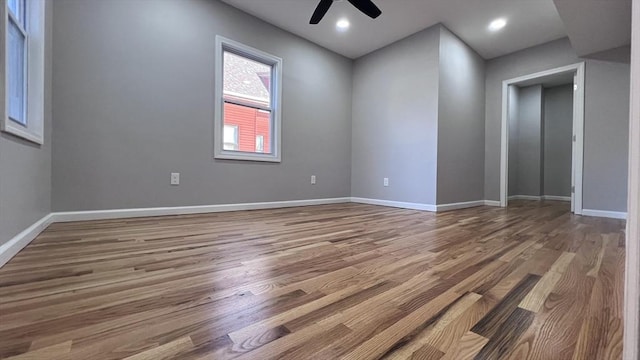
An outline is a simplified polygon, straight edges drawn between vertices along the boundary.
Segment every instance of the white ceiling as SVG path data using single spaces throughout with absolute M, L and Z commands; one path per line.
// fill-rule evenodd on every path
M 631 43 L 631 0 L 554 0 L 555 4 L 566 27 L 572 46 L 579 56 L 583 56 L 627 45 Z
M 374 20 L 361 13 L 346 1 L 334 2 L 330 10 L 319 25 L 309 25 L 309 20 L 319 0 L 221 0 L 237 8 L 320 45 L 350 58 L 357 58 L 435 24 L 442 23 L 461 38 L 486 59 L 499 56 L 566 36 L 565 29 L 552 0 L 373 0 L 383 13 L 379 18 Z M 508 21 L 507 26 L 499 32 L 491 33 L 487 27 L 492 20 L 504 16 Z M 348 18 L 352 27 L 345 33 L 336 32 L 335 23 L 342 17 Z

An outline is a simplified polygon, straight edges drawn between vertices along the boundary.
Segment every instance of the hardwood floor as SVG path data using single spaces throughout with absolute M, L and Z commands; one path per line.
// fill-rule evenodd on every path
M 572 216 L 566 204 L 555 202 L 516 202 L 508 209 L 482 207 L 439 214 L 357 204 L 345 204 L 245 212 L 54 224 L 0 270 L 0 358 L 23 359 L 401 359 L 621 359 L 622 342 L 622 317 L 624 257 L 624 221 Z

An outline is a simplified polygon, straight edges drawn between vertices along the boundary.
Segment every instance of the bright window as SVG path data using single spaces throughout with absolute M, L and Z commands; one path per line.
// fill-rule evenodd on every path
M 255 152 L 260 153 L 264 153 L 264 136 L 262 135 L 257 135 L 256 138 Z
M 280 90 L 282 61 L 276 57 L 219 36 L 217 40 L 216 87 L 215 149 L 215 157 L 225 159 L 280 162 Z
M 0 38 L 1 45 L 5 50 L 0 61 L 6 75 L 4 85 L 6 90 L 2 114 L 1 125 L 2 130 L 9 133 L 40 144 L 43 142 L 44 76 L 44 0 L 5 0 L 0 7 L 2 13 L 0 26 L 6 29 L 5 37 Z
M 224 150 L 237 151 L 239 147 L 238 138 L 238 126 L 228 125 L 224 125 L 223 131 L 224 145 L 223 144 Z

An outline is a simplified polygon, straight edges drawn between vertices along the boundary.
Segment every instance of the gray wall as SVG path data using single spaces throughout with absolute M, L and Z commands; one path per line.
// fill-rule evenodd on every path
M 484 200 L 484 101 L 485 61 L 472 49 L 446 28 L 442 27 L 440 42 L 440 60 L 438 110 L 438 121 L 437 204 L 444 204 L 480 200 Z
M 618 211 L 626 211 L 627 205 L 629 112 L 630 67 L 626 64 L 589 60 L 586 66 L 585 132 L 584 167 L 584 197 L 583 208 L 588 209 Z
M 544 172 L 543 194 L 557 196 L 571 196 L 572 154 L 573 110 L 573 84 L 568 84 L 544 89 L 543 95 L 544 99 Z
M 481 62 L 452 35 L 437 25 L 353 62 L 216 1 L 62 0 L 54 1 L 53 56 L 53 115 L 57 121 L 53 134 L 53 207 L 55 211 L 229 203 L 353 196 L 433 204 L 480 199 L 476 188 L 484 186 L 484 199 L 499 200 L 501 84 L 503 80 L 580 61 L 565 38 L 486 62 L 484 129 L 476 129 L 481 117 L 469 115 L 482 110 L 470 92 L 459 94 L 474 111 L 452 106 L 447 97 L 461 89 L 455 81 L 438 81 L 460 68 L 438 58 L 456 52 L 468 55 L 473 75 L 479 75 Z M 214 37 L 217 33 L 284 58 L 283 161 L 280 165 L 212 160 L 213 72 Z M 589 60 L 587 66 L 587 105 L 585 111 L 585 208 L 625 210 L 626 152 L 622 145 L 626 143 L 626 112 L 628 67 Z M 484 145 L 484 157 L 463 166 L 455 161 L 467 161 L 452 150 L 455 141 L 465 155 Z M 181 186 L 169 187 L 169 172 L 182 172 Z M 310 174 L 318 175 L 318 185 L 309 185 Z M 382 177 L 390 177 L 390 187 L 382 187 Z M 607 197 L 598 196 L 610 187 L 614 195 Z M 484 178 L 475 166 L 484 163 Z M 467 124 L 475 131 L 455 130 Z M 484 130 L 484 140 L 475 137 Z
M 436 204 L 436 179 L 438 120 L 438 62 L 440 26 L 435 26 L 361 58 L 355 61 L 353 79 L 352 154 L 352 196 L 359 197 L 429 204 Z M 383 187 L 383 177 L 390 178 L 390 187 Z
M 509 92 L 508 97 L 508 127 L 509 131 L 508 160 L 508 196 L 518 195 L 518 152 L 518 131 L 519 125 L 518 119 L 519 111 L 519 98 L 520 88 L 515 85 L 510 85 L 508 88 Z
M 536 85 L 522 88 L 519 93 L 518 118 L 517 149 L 516 155 L 509 152 L 509 158 L 515 156 L 518 165 L 516 169 L 517 173 L 517 180 L 515 184 L 509 184 L 509 187 L 515 187 L 515 195 L 539 196 L 542 195 L 542 169 L 543 157 L 542 153 L 543 147 L 542 118 L 542 85 Z
M 17 138 L 5 133 L 0 133 L 0 245 L 4 243 L 51 212 L 51 130 L 52 126 L 51 105 L 51 38 L 52 10 L 51 1 L 46 1 L 46 7 L 45 74 L 44 145 L 40 146 Z
M 351 103 L 352 61 L 250 16 L 218 1 L 196 0 L 171 1 L 117 0 L 55 0 L 54 5 L 53 52 L 53 114 L 56 124 L 53 134 L 53 207 L 56 211 L 235 203 L 339 197 L 350 196 Z M 215 38 L 218 34 L 284 58 L 282 164 L 217 161 L 213 159 L 213 95 Z M 181 186 L 173 187 L 168 183 L 172 171 L 181 172 Z M 317 185 L 310 185 L 311 174 L 317 175 Z
M 587 209 L 619 211 L 626 211 L 626 196 L 627 162 L 629 65 L 587 60 L 586 69 L 586 84 L 584 174 L 583 186 L 584 198 L 583 207 Z M 521 76 L 583 61 L 577 57 L 567 38 L 547 43 L 488 61 L 486 65 L 485 174 L 485 199 L 498 201 L 500 197 L 500 156 L 502 81 Z

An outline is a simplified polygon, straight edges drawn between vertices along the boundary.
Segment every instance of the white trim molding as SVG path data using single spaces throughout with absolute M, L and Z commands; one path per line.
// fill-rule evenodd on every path
M 32 241 L 53 222 L 53 218 L 52 214 L 48 214 L 26 229 L 15 236 L 7 242 L 1 245 L 0 246 L 0 267 L 4 266 L 5 264 Z
M 437 212 L 441 212 L 462 209 L 476 207 L 481 206 L 485 206 L 487 201 L 483 200 L 476 200 L 478 201 L 463 202 L 446 204 L 442 204 L 436 205 L 436 210 Z
M 4 266 L 7 262 L 32 241 L 52 223 L 63 222 L 116 219 L 127 218 L 178 215 L 221 212 L 281 208 L 344 203 L 350 203 L 350 197 L 334 198 L 253 203 L 233 204 L 198 206 L 145 208 L 89 211 L 58 212 L 50 213 L 5 243 L 0 246 L 0 267 Z
M 0 68 L 4 71 L 0 71 L 0 85 L 4 90 L 4 94 L 0 100 L 0 130 L 29 141 L 40 145 L 44 144 L 44 94 L 45 78 L 44 74 L 45 66 L 45 9 L 46 5 L 44 0 L 31 0 L 25 2 L 26 8 L 26 29 L 20 29 L 20 31 L 26 30 L 25 45 L 25 81 L 24 85 L 25 125 L 10 119 L 8 112 L 8 104 L 7 97 L 9 93 L 8 63 L 9 43 L 7 38 L 10 13 L 5 0 L 0 7 L 0 50 Z
M 555 201 L 560 201 L 571 202 L 571 198 L 570 196 L 566 196 L 544 195 L 540 196 L 522 195 L 510 195 L 512 196 L 508 196 L 508 200 L 523 200 L 540 201 L 544 200 Z
M 351 197 L 351 202 L 364 204 L 384 206 L 414 210 L 428 211 L 433 212 L 437 211 L 436 205 L 416 203 L 402 202 L 386 200 L 375 199 L 355 197 Z
M 123 209 L 88 211 L 58 212 L 52 214 L 54 222 L 64 222 L 129 218 L 177 215 L 200 214 L 252 210 L 281 208 L 344 203 L 351 202 L 349 197 L 335 198 L 285 201 L 250 203 L 228 204 L 195 206 L 169 207 Z
M 583 209 L 582 215 L 584 216 L 599 217 L 605 218 L 622 219 L 626 219 L 627 217 L 627 213 L 625 212 L 608 211 L 600 210 L 587 209 Z
M 542 200 L 558 201 L 571 202 L 571 196 L 565 196 L 547 195 L 543 195 L 542 198 Z
M 575 199 L 572 203 L 572 207 L 575 214 L 582 214 L 583 159 L 584 149 L 584 108 L 585 62 L 578 63 L 523 76 L 506 80 L 505 79 L 502 84 L 501 145 L 500 170 L 500 202 L 502 207 L 507 207 L 508 195 L 508 139 L 509 131 L 508 118 L 509 86 L 518 84 L 527 81 L 553 75 L 565 73 L 575 73 L 576 88 L 574 96 L 574 106 L 573 133 L 575 137 L 572 149 L 572 175 Z
M 632 4 L 632 35 L 630 114 L 630 123 L 629 136 L 630 140 L 629 153 L 628 208 L 628 217 L 626 235 L 626 252 L 625 287 L 623 360 L 640 360 L 640 1 L 634 0 Z
M 350 202 L 365 204 L 391 207 L 432 212 L 441 212 L 483 206 L 491 206 L 500 207 L 500 201 L 483 200 L 455 203 L 434 205 L 430 204 L 414 203 L 386 200 L 366 198 L 352 197 Z
M 494 200 L 484 200 L 484 205 L 487 206 L 495 207 L 499 207 L 501 206 L 500 201 Z
M 542 200 L 542 197 L 541 196 L 521 195 L 510 195 L 512 196 L 508 196 L 508 200 L 521 200 L 538 201 Z
M 214 69 L 215 73 L 214 86 L 215 101 L 214 118 L 214 159 L 239 160 L 281 163 L 281 136 L 282 132 L 281 123 L 282 82 L 283 62 L 281 58 L 243 44 L 239 42 L 217 35 L 215 41 L 215 56 Z M 272 68 L 271 75 L 270 106 L 260 110 L 268 110 L 271 114 L 271 153 L 257 153 L 225 150 L 223 137 L 224 119 L 224 107 L 225 101 L 223 92 L 224 52 L 230 52 L 239 56 L 259 62 Z
M 415 210 L 433 212 L 440 212 L 482 206 L 488 206 L 499 207 L 501 202 L 493 200 L 481 200 L 457 203 L 436 205 L 354 197 L 342 197 L 340 198 L 333 198 L 268 202 L 229 204 L 192 206 L 144 208 L 84 211 L 54 212 L 44 217 L 4 244 L 0 246 L 0 268 L 5 264 L 22 249 L 25 247 L 52 223 L 130 218 L 181 215 L 239 211 L 282 208 L 332 204 L 345 203 L 357 203 Z M 622 219 L 626 218 L 626 213 L 594 210 L 585 210 L 583 215 Z

